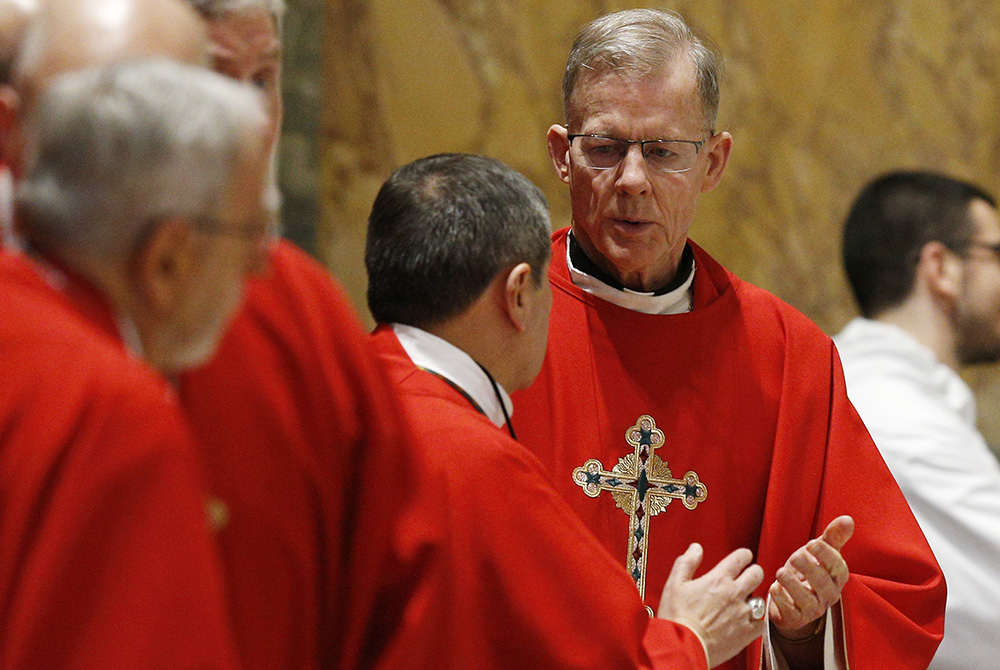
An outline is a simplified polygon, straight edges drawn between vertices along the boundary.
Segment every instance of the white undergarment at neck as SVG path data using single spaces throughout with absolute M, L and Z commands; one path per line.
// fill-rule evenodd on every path
M 693 260 L 692 270 L 685 282 L 675 289 L 663 295 L 633 291 L 627 288 L 619 290 L 575 268 L 570 257 L 569 244 L 567 244 L 566 260 L 572 282 L 577 287 L 601 299 L 623 308 L 642 313 L 666 315 L 671 314 L 682 314 L 691 311 L 692 305 L 691 288 L 696 270 Z
M 503 409 L 500 404 L 489 378 L 483 370 L 467 353 L 443 339 L 424 330 L 408 325 L 393 323 L 391 326 L 404 350 L 414 364 L 438 374 L 454 383 L 468 394 L 482 409 L 490 420 L 499 427 L 505 426 L 506 422 Z M 513 404 L 508 394 L 498 382 L 497 388 L 509 416 L 513 413 Z

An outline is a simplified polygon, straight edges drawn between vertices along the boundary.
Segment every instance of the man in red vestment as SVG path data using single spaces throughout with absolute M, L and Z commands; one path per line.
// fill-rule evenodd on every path
M 289 242 L 282 240 L 272 254 L 270 273 L 251 282 L 244 305 L 210 364 L 180 377 L 179 389 L 185 410 L 206 447 L 205 456 L 213 489 L 228 508 L 228 524 L 219 532 L 238 644 L 243 659 L 254 668 L 346 668 L 371 665 L 392 633 L 406 601 L 419 559 L 403 562 L 388 541 L 409 496 L 409 454 L 413 442 L 400 421 L 395 397 L 368 348 L 367 338 L 346 296 L 325 269 Z M 207 21 L 214 69 L 221 73 L 259 87 L 267 100 L 274 142 L 281 123 L 279 23 L 284 6 L 281 0 L 188 0 Z
M 380 324 L 372 338 L 391 375 L 423 446 L 418 474 L 413 479 L 424 495 L 405 529 L 402 545 L 434 557 L 383 667 L 484 668 L 706 668 L 726 661 L 762 633 L 762 621 L 751 619 L 747 598 L 763 578 L 746 548 L 732 553 L 699 580 L 690 580 L 700 561 L 700 547 L 692 546 L 679 560 L 666 581 L 659 607 L 660 618 L 650 619 L 623 567 L 596 540 L 553 489 L 536 457 L 515 441 L 509 418 L 510 400 L 505 390 L 527 387 L 538 372 L 544 355 L 552 293 L 544 277 L 549 261 L 549 220 L 544 196 L 527 179 L 497 161 L 479 156 L 445 154 L 422 159 L 397 170 L 380 190 L 370 215 L 366 253 L 371 311 Z
M 0 251 L 0 299 L 5 317 L 0 324 L 0 372 L 5 380 L 0 398 L 0 474 L 2 495 L 0 609 L 0 665 L 6 668 L 221 668 L 236 667 L 219 559 L 208 530 L 197 452 L 175 397 L 162 376 L 198 363 L 211 353 L 237 303 L 244 277 L 265 262 L 261 235 L 269 234 L 263 194 L 269 152 L 260 137 L 266 123 L 263 105 L 254 92 L 201 69 L 165 62 L 136 62 L 124 66 L 73 73 L 51 81 L 40 100 L 34 100 L 26 132 L 25 174 L 17 196 L 33 258 Z M 198 20 L 182 12 L 169 15 L 175 21 Z
M 610 551 L 625 560 L 639 590 L 664 579 L 677 555 L 693 540 L 702 543 L 709 564 L 740 546 L 752 549 L 766 574 L 769 626 L 763 644 L 765 662 L 792 667 L 924 668 L 941 637 L 945 588 L 938 566 L 899 491 L 845 395 L 841 367 L 831 341 L 803 316 L 763 291 L 740 281 L 687 238 L 699 195 L 720 181 L 734 140 L 727 132 L 716 132 L 719 57 L 672 12 L 631 10 L 598 18 L 579 33 L 570 54 L 563 85 L 566 124 L 550 127 L 547 141 L 558 176 L 570 186 L 572 228 L 553 235 L 551 277 L 554 303 L 547 358 L 536 384 L 517 397 L 517 432 L 547 468 L 558 491 Z M 649 504 L 623 510 L 617 502 L 630 485 L 651 493 Z M 727 666 L 757 668 L 763 651 L 757 642 Z

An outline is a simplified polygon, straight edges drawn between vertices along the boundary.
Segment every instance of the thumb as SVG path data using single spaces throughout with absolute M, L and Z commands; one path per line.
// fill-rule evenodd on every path
M 821 538 L 838 551 L 844 546 L 851 537 L 854 531 L 855 526 L 853 518 L 847 515 L 843 515 L 833 520 L 826 528 Z
M 704 555 L 703 547 L 697 543 L 692 543 L 685 552 L 676 559 L 667 580 L 668 584 L 675 585 L 686 582 L 691 580 L 695 572 L 700 565 Z

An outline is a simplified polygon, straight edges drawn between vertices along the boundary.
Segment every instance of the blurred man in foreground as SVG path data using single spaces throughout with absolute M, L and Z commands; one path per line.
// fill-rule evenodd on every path
M 173 394 L 160 374 L 174 374 L 209 357 L 237 305 L 245 277 L 264 268 L 271 216 L 264 203 L 267 146 L 260 138 L 266 118 L 255 92 L 204 71 L 166 62 L 139 62 L 121 67 L 88 70 L 53 80 L 25 125 L 24 176 L 17 199 L 32 257 L 0 251 L 0 312 L 0 373 L 4 380 L 0 400 L 3 577 L 0 581 L 0 665 L 6 668 L 64 667 L 227 668 L 235 664 L 218 557 L 208 532 L 198 454 Z
M 211 363 L 178 379 L 184 409 L 203 442 L 213 488 L 228 513 L 220 534 L 238 646 L 245 661 L 254 668 L 332 668 L 372 662 L 396 625 L 417 565 L 401 562 L 388 541 L 414 486 L 409 484 L 410 452 L 415 445 L 400 421 L 395 398 L 368 351 L 363 331 L 350 303 L 324 267 L 288 241 L 281 240 L 271 254 L 271 273 L 250 283 L 245 304 Z M 204 17 L 210 39 L 211 64 L 217 72 L 259 88 L 268 102 L 269 140 L 276 146 L 282 117 L 280 20 L 285 6 L 281 0 L 187 0 Z M 271 181 L 276 190 L 276 165 L 272 163 Z
M 376 658 L 406 599 L 412 566 L 399 564 L 388 543 L 389 533 L 409 495 L 404 482 L 412 442 L 401 427 L 394 399 L 367 349 L 364 333 L 346 298 L 322 267 L 288 242 L 281 241 L 268 252 L 269 272 L 248 283 L 245 300 L 210 364 L 176 378 L 186 416 L 194 425 L 213 496 L 212 517 L 223 552 L 231 614 L 241 657 L 248 666 L 259 668 L 353 667 Z M 191 62 L 208 63 L 204 32 L 246 12 L 277 39 L 281 2 L 200 3 L 201 20 L 184 0 L 46 0 L 29 34 L 27 48 L 41 54 L 31 60 L 52 66 L 25 69 L 14 92 L 28 98 L 52 72 L 157 53 Z M 248 80 L 266 89 L 268 121 L 260 136 L 271 144 L 280 121 L 277 85 L 273 47 L 250 59 Z M 270 206 L 276 202 L 272 170 L 268 182 Z M 217 47 L 211 47 L 217 66 L 224 62 Z M 15 160 L 17 142 L 5 142 Z

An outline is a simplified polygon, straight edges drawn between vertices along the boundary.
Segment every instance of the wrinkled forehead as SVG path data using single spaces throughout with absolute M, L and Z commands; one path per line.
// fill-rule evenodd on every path
M 210 19 L 219 18 L 226 15 L 232 15 L 255 11 L 262 11 L 272 18 L 275 23 L 279 23 L 286 9 L 284 0 L 187 0 L 203 17 Z
M 613 67 L 607 64 L 582 70 L 566 103 L 566 120 L 569 127 L 577 128 L 591 116 L 611 106 L 618 107 L 624 105 L 629 98 L 651 112 L 658 109 L 664 113 L 691 110 L 700 116 L 702 112 L 702 99 L 697 83 L 695 67 L 691 60 L 676 58 L 656 67 Z
M 210 52 L 214 59 L 240 60 L 255 59 L 279 59 L 282 47 L 278 23 L 270 13 L 259 7 L 245 10 L 231 12 L 207 19 L 210 42 Z

